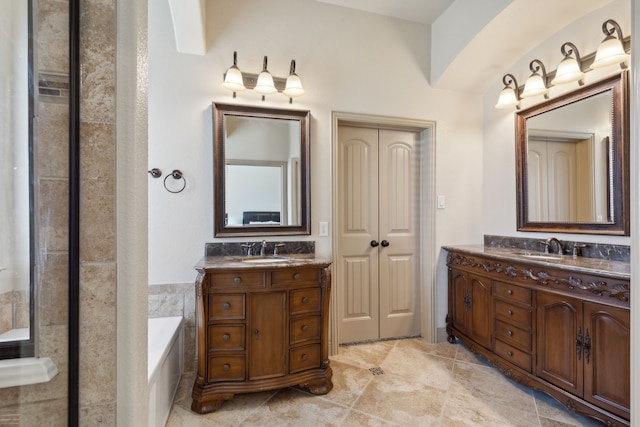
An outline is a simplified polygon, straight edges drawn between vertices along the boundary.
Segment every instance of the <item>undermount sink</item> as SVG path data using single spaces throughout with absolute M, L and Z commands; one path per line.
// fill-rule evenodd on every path
M 520 255 L 527 258 L 529 258 L 547 260 L 560 260 L 562 259 L 561 255 L 548 254 L 528 253 L 524 253 Z
M 276 256 L 263 257 L 257 256 L 259 257 L 244 258 L 243 257 L 242 262 L 247 263 L 259 264 L 268 263 L 277 263 L 290 261 L 290 258 L 284 257 L 274 257 Z

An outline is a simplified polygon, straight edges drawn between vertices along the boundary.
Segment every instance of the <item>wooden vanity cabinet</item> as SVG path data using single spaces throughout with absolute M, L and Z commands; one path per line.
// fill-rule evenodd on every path
M 199 413 L 215 412 L 225 400 L 231 400 L 235 394 L 262 391 L 298 385 L 315 394 L 326 394 L 332 387 L 332 373 L 328 357 L 328 312 L 330 288 L 330 272 L 326 263 L 310 265 L 306 263 L 301 265 L 241 268 L 199 267 L 196 285 L 196 307 L 198 358 L 197 373 L 192 392 L 192 410 Z
M 548 393 L 569 409 L 598 419 L 609 425 L 630 425 L 630 335 L 629 280 L 565 270 L 561 267 L 537 265 L 454 252 L 450 252 L 447 259 L 449 270 L 449 311 L 447 315 L 447 330 L 449 343 L 459 338 L 474 352 L 484 356 L 504 374 L 516 382 Z

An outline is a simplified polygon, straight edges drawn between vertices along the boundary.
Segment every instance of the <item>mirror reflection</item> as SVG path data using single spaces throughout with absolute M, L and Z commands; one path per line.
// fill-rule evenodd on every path
M 255 236 L 266 235 L 310 234 L 309 178 L 308 171 L 309 111 L 304 111 L 231 105 L 214 103 L 214 130 L 215 218 L 214 225 L 216 238 L 231 235 Z
M 30 307 L 31 263 L 30 253 L 31 205 L 30 180 L 29 82 L 29 18 L 28 1 L 0 1 L 0 94 L 0 356 L 15 357 L 21 352 L 29 354 L 33 350 L 14 350 L 13 342 L 30 341 Z
M 628 102 L 627 71 L 617 75 L 516 113 L 516 150 L 518 202 L 518 231 L 558 231 L 586 233 L 629 235 L 629 219 Z

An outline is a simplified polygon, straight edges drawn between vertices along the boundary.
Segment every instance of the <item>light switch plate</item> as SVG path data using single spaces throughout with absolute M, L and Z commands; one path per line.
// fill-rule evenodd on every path
M 321 238 L 322 237 L 328 236 L 328 222 L 319 222 L 319 230 L 318 234 Z
M 443 195 L 438 195 L 437 198 L 437 208 L 440 209 L 444 209 L 446 204 L 445 201 L 445 196 Z

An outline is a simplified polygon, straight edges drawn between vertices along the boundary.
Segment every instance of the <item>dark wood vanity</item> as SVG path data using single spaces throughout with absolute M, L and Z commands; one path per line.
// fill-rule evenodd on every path
M 332 389 L 332 370 L 329 364 L 328 343 L 328 314 L 331 279 L 328 261 L 306 256 L 294 256 L 285 262 L 267 258 L 253 257 L 254 263 L 240 257 L 206 257 L 197 266 L 196 303 L 198 359 L 197 373 L 192 392 L 192 410 L 199 413 L 213 412 L 236 394 L 263 391 L 298 385 L 315 394 L 325 394 Z
M 474 352 L 485 357 L 507 377 L 521 384 L 548 393 L 570 410 L 599 419 L 608 425 L 630 425 L 630 277 L 627 263 L 597 260 L 590 261 L 566 256 L 556 259 L 508 249 L 478 247 L 448 247 L 448 299 L 447 331 L 449 343 L 459 339 Z

